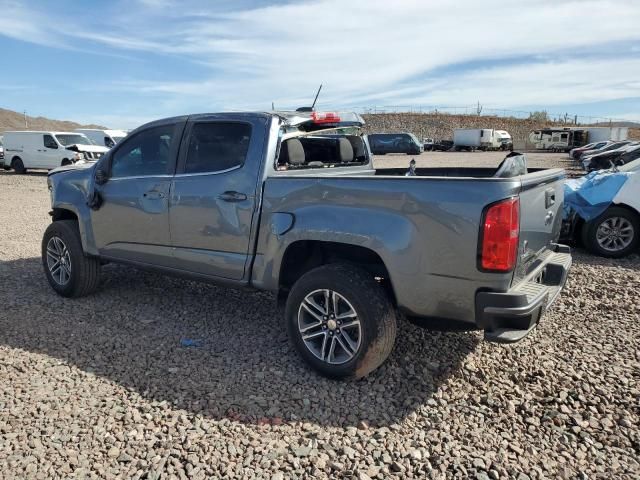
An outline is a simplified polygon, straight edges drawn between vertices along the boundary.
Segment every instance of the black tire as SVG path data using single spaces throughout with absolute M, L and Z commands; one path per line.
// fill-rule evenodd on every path
M 369 273 L 358 267 L 346 264 L 330 264 L 313 269 L 302 276 L 293 286 L 286 302 L 285 316 L 289 337 L 297 351 L 310 366 L 322 375 L 332 378 L 361 378 L 373 371 L 385 361 L 393 349 L 396 335 L 396 315 L 395 310 L 385 290 Z M 305 298 L 315 290 L 328 289 L 337 293 L 351 304 L 360 323 L 358 346 L 353 353 L 353 357 L 343 363 L 332 364 L 319 358 L 306 346 L 298 327 L 298 316 Z M 337 326 L 336 337 L 344 338 Z M 325 337 L 329 332 L 324 325 Z
M 100 280 L 100 262 L 98 258 L 85 255 L 83 250 L 77 220 L 61 220 L 52 222 L 44 233 L 41 247 L 43 267 L 50 285 L 58 294 L 64 297 L 79 297 L 87 295 L 93 292 L 98 288 Z M 70 263 L 68 279 L 64 284 L 57 280 L 49 267 L 49 261 L 53 261 L 56 257 L 48 255 L 47 249 L 54 237 L 60 239 L 68 252 L 68 260 L 64 261 Z
M 638 214 L 626 208 L 613 206 L 609 208 L 601 215 L 595 219 L 584 224 L 582 228 L 582 240 L 583 244 L 591 253 L 610 258 L 618 258 L 626 256 L 638 248 L 640 241 L 640 218 Z M 597 241 L 597 232 L 601 225 L 606 221 L 615 218 L 620 218 L 625 219 L 632 228 L 632 237 L 630 242 L 626 247 L 615 250 L 605 248 Z
M 20 157 L 14 157 L 12 161 L 11 166 L 14 170 L 16 174 L 25 174 L 27 171 L 25 167 L 23 162 Z

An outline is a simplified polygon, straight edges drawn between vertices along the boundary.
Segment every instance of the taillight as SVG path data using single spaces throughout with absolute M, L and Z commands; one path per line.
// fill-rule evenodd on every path
M 483 217 L 482 229 L 480 237 L 480 260 L 479 265 L 482 270 L 496 272 L 510 272 L 516 265 L 520 231 L 519 218 L 519 198 L 510 198 L 491 205 L 487 208 Z
M 313 112 L 311 116 L 313 123 L 318 124 L 328 124 L 339 123 L 341 119 L 338 114 L 330 112 Z

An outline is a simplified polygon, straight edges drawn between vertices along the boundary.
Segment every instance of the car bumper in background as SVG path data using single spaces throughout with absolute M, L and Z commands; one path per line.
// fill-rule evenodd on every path
M 547 256 L 542 264 L 525 279 L 510 290 L 504 293 L 492 292 L 478 292 L 476 296 L 476 325 L 485 331 L 485 340 L 500 343 L 513 343 L 522 339 L 536 327 L 545 311 L 557 297 L 565 284 L 572 261 L 570 248 L 564 245 L 555 244 L 551 255 Z

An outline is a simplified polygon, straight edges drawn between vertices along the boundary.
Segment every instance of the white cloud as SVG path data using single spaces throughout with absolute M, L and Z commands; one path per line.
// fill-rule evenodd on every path
M 250 8 L 231 2 L 182 2 L 177 6 L 168 0 L 139 0 L 120 15 L 113 15 L 107 28 L 94 28 L 78 20 L 72 29 L 57 19 L 30 11 L 28 15 L 13 2 L 9 17 L 20 22 L 21 37 L 38 43 L 62 46 L 99 45 L 111 52 L 149 52 L 186 58 L 209 68 L 209 74 L 195 78 L 187 74 L 181 82 L 146 78 L 113 82 L 102 87 L 166 97 L 166 105 L 203 109 L 220 108 L 267 107 L 273 101 L 282 106 L 296 106 L 310 101 L 319 82 L 325 84 L 320 102 L 331 105 L 414 104 L 469 104 L 478 101 L 505 107 L 527 104 L 555 105 L 637 96 L 640 62 L 618 57 L 618 51 L 607 46 L 639 42 L 640 6 L 636 0 L 511 0 L 467 0 L 431 2 L 408 0 L 392 2 L 380 0 L 317 0 Z M 451 68 L 474 61 L 478 68 Z M 600 52 L 601 57 L 583 58 L 591 50 Z M 517 64 L 511 61 L 517 58 L 535 59 Z M 443 68 L 450 68 L 446 74 L 438 72 Z

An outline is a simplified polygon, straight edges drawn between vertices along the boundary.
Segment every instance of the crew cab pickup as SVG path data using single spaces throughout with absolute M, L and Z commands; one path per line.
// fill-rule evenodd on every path
M 532 330 L 563 287 L 571 262 L 570 248 L 556 243 L 560 233 L 564 170 L 527 169 L 522 155 L 510 154 L 498 168 L 417 168 L 375 169 L 367 140 L 361 133 L 364 121 L 355 113 L 286 112 L 201 114 L 159 120 L 138 128 L 96 162 L 59 168 L 48 174 L 53 221 L 44 234 L 41 251 L 44 270 L 51 287 L 63 297 L 86 295 L 99 287 L 101 264 L 116 262 L 218 284 L 274 291 L 283 306 L 289 337 L 302 358 L 321 374 L 334 377 L 362 377 L 383 363 L 394 346 L 397 318 L 433 318 L 483 331 L 487 341 L 516 342 Z

